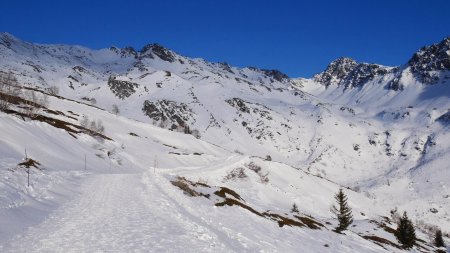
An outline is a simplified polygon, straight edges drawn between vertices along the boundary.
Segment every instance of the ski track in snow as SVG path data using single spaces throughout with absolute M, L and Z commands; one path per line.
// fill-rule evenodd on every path
M 6 252 L 160 252 L 226 252 L 231 250 L 221 243 L 224 238 L 218 238 L 214 231 L 194 221 L 194 216 L 186 216 L 181 206 L 167 198 L 167 194 L 161 193 L 162 189 L 154 184 L 144 184 L 145 182 L 156 183 L 155 179 L 147 175 L 143 181 L 143 174 L 100 174 L 88 179 L 83 185 L 82 193 L 56 211 L 45 221 L 36 227 L 32 227 L 22 235 L 17 236 L 1 251 Z M 243 247 L 235 242 L 232 246 L 233 251 Z M 226 236 L 222 232 L 220 237 Z M 189 244 L 189 248 L 184 247 Z

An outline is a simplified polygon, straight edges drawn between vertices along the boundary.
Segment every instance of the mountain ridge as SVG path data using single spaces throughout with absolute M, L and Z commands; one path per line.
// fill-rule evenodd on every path
M 389 215 L 390 210 L 405 210 L 418 222 L 443 226 L 450 225 L 450 204 L 446 196 L 450 177 L 446 159 L 450 153 L 450 137 L 448 120 L 450 85 L 445 54 L 433 46 L 426 47 L 413 66 L 430 63 L 431 68 L 391 67 L 357 62 L 349 58 L 339 58 L 315 79 L 289 78 L 280 72 L 249 67 L 240 68 L 224 63 L 211 63 L 202 59 L 185 57 L 163 47 L 150 44 L 143 50 L 109 48 L 93 50 L 79 46 L 61 45 L 42 45 L 12 40 L 7 36 L 0 37 L 0 73 L 11 72 L 21 85 L 44 92 L 56 87 L 59 97 L 82 102 L 76 105 L 52 96 L 50 106 L 53 112 L 61 111 L 72 124 L 81 124 L 81 118 L 101 119 L 105 122 L 107 135 L 118 142 L 97 143 L 91 137 L 82 135 L 70 142 L 95 148 L 97 165 L 103 169 L 103 162 L 110 160 L 120 168 L 118 160 L 131 161 L 137 159 L 139 167 L 146 168 L 153 163 L 153 152 L 158 154 L 160 169 L 188 176 L 193 181 L 204 177 L 217 186 L 223 184 L 251 191 L 242 193 L 246 199 L 254 200 L 251 193 L 264 188 L 264 172 L 274 176 L 266 187 L 274 187 L 270 192 L 287 192 L 306 202 L 317 196 L 304 187 L 301 193 L 294 191 L 289 182 L 293 180 L 318 190 L 333 189 L 338 186 L 348 188 L 354 198 L 384 209 L 377 209 L 377 215 Z M 15 128 L 41 132 L 41 125 L 26 121 L 22 127 L 18 118 L 1 113 L 10 135 L 17 135 Z M 228 172 L 240 175 L 239 171 L 253 174 L 251 188 L 247 188 L 246 180 L 226 181 L 224 178 Z M 424 83 L 413 74 L 417 72 L 438 76 L 438 83 Z M 287 205 L 273 198 L 270 203 L 257 198 L 256 207 L 263 211 L 269 205 Z M 325 219 L 329 212 L 324 200 L 315 214 Z M 250 168 L 253 158 L 264 168 L 260 174 Z M 42 164 L 55 164 L 47 156 Z M 314 205 L 305 207 L 305 211 L 314 212 Z M 0 143 L 8 148 L 20 145 Z M 0 161 L 9 161 L 5 154 Z M 125 149 L 121 148 L 119 141 L 125 143 Z M 320 182 L 320 187 L 313 186 L 315 182 Z M 138 159 L 133 153 L 145 157 Z M 173 174 L 164 176 L 173 179 Z M 358 214 L 358 219 L 367 219 Z M 397 84 L 390 83 L 397 78 Z

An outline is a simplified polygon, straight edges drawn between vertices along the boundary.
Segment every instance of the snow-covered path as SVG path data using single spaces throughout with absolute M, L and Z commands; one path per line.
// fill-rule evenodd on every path
M 36 227 L 30 229 L 25 233 L 13 239 L 2 251 L 7 252 L 159 252 L 163 251 L 184 252 L 195 252 L 230 251 L 229 247 L 222 244 L 215 233 L 206 227 L 195 222 L 195 218 L 192 219 L 163 192 L 161 186 L 157 185 L 160 180 L 151 177 L 147 174 L 108 174 L 94 175 L 82 185 L 82 193 L 56 211 L 45 221 Z M 184 245 L 191 245 L 188 249 Z

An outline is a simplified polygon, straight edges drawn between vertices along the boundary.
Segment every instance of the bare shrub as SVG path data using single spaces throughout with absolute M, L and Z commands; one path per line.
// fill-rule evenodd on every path
M 113 104 L 112 107 L 112 113 L 118 115 L 120 112 L 119 107 L 115 104 Z
M 259 173 L 262 169 L 261 167 L 253 162 L 250 162 L 247 166 L 249 169 L 257 173 Z
M 92 131 L 103 134 L 105 130 L 105 128 L 103 125 L 102 121 L 98 119 L 97 120 L 93 119 L 91 121 L 87 115 L 83 115 L 82 119 L 80 121 L 80 126 L 81 126 Z
M 92 119 L 94 120 L 90 121 L 89 125 L 89 129 L 95 132 L 102 133 L 104 133 L 104 129 L 105 131 L 102 121 L 98 119 L 96 120 Z
M 241 167 L 237 168 L 236 168 L 228 172 L 226 176 L 225 176 L 223 180 L 224 182 L 227 181 L 239 179 L 243 179 L 248 177 L 244 171 L 245 169 Z
M 97 103 L 96 99 L 95 98 L 83 97 L 81 99 L 89 102 L 93 105 Z
M 51 86 L 47 88 L 46 87 L 46 92 L 50 94 L 51 95 L 58 95 L 59 93 L 59 88 L 56 86 Z
M 28 116 L 33 117 L 39 112 L 41 108 L 46 108 L 49 104 L 48 96 L 46 94 L 34 91 L 35 90 L 25 90 L 24 92 L 24 96 L 27 101 L 26 103 L 25 112 Z
M 269 172 L 265 173 L 267 174 L 259 174 L 260 178 L 260 182 L 264 184 L 268 183 L 269 181 L 269 177 L 268 179 Z
M 237 149 L 236 150 L 235 148 L 234 153 L 241 155 L 245 154 L 241 151 Z
M 265 175 L 262 171 L 262 168 L 260 166 L 253 162 L 251 162 L 247 165 L 246 165 L 249 169 L 253 171 L 259 176 L 260 180 L 261 183 L 265 184 L 269 182 L 269 177 L 268 179 L 269 172 L 265 173 Z
M 89 124 L 89 118 L 85 115 L 83 115 L 81 121 L 80 120 L 80 125 L 85 128 L 88 128 Z
M 11 72 L 7 73 L 3 72 L 0 72 L 0 110 L 6 110 L 10 108 L 12 97 L 20 95 L 21 91 L 21 90 L 15 77 Z
M 200 131 L 196 129 L 194 129 L 194 131 L 193 129 L 191 133 L 195 138 L 200 139 L 201 137 Z

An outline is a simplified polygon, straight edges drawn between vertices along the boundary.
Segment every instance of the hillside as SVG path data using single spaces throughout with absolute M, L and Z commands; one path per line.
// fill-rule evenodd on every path
M 238 68 L 225 63 L 213 63 L 180 55 L 160 45 L 150 44 L 139 50 L 115 47 L 94 50 L 78 46 L 33 44 L 4 33 L 0 35 L 0 69 L 5 77 L 10 71 L 25 89 L 48 94 L 48 105 L 29 118 L 24 112 L 29 103 L 19 101 L 8 110 L 0 113 L 2 134 L 0 145 L 1 190 L 5 193 L 0 196 L 0 250 L 24 252 L 28 247 L 37 251 L 69 251 L 67 237 L 74 234 L 72 244 L 86 251 L 103 249 L 115 241 L 115 248 L 125 251 L 188 245 L 195 251 L 294 251 L 301 247 L 307 252 L 359 252 L 400 251 L 391 228 L 395 228 L 391 215 L 391 210 L 406 211 L 421 228 L 437 225 L 448 234 L 450 202 L 449 192 L 450 172 L 445 158 L 449 156 L 450 64 L 449 39 L 420 50 L 403 66 L 391 67 L 357 62 L 348 58 L 339 58 L 312 79 L 292 78 L 276 70 L 265 70 L 252 67 Z M 330 211 L 334 195 L 340 187 L 346 188 L 355 218 L 354 226 L 343 236 L 332 231 L 336 223 Z M 39 163 L 31 172 L 31 187 L 26 187 L 27 167 L 20 164 L 25 157 L 25 147 L 28 157 Z M 93 131 L 83 127 L 83 116 L 102 122 L 105 131 Z M 417 233 L 422 240 L 414 251 L 436 250 L 427 244 L 430 240 L 424 229 Z M 293 214 L 289 211 L 293 203 L 299 204 L 299 214 Z M 105 221 L 110 234 L 101 234 Z M 116 219 L 130 214 L 129 221 Z M 88 219 L 89 214 L 102 210 Z M 130 203 L 120 207 L 119 202 Z

